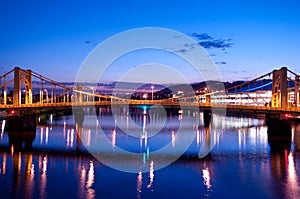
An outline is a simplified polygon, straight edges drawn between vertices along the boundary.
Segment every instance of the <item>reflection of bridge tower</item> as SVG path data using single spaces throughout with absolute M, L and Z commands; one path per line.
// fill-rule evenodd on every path
M 14 70 L 14 88 L 13 99 L 13 103 L 16 107 L 17 106 L 21 104 L 21 92 L 22 83 L 26 84 L 25 85 L 25 104 L 31 104 L 32 102 L 32 81 L 31 70 L 22 70 L 18 67 L 15 67 Z
M 277 107 L 286 108 L 288 104 L 287 95 L 287 68 L 285 67 L 283 67 L 279 70 L 274 70 L 273 73 L 273 77 L 272 96 L 272 107 Z

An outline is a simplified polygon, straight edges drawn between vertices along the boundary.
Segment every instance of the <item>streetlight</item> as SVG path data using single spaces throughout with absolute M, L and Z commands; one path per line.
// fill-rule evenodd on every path
M 48 104 L 48 92 L 45 88 L 44 90 L 46 93 L 46 101 Z
M 153 85 L 151 86 L 152 92 L 152 102 L 153 100 L 153 96 L 154 92 L 153 94 L 154 90 L 154 86 Z

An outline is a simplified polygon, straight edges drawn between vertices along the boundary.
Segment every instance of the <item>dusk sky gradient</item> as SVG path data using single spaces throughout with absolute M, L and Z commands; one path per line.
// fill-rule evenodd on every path
M 300 61 L 299 57 L 300 43 L 300 1 L 284 1 L 272 0 L 260 1 L 256 0 L 248 1 L 216 1 L 188 0 L 182 1 L 176 0 L 170 1 L 156 0 L 148 1 L 144 0 L 136 1 L 15 1 L 6 1 L 2 0 L 0 8 L 0 74 L 3 74 L 16 66 L 23 68 L 29 68 L 52 79 L 59 81 L 74 81 L 77 72 L 81 64 L 92 49 L 101 42 L 114 35 L 133 28 L 152 27 L 159 27 L 171 29 L 186 34 L 202 44 L 216 64 L 224 81 L 243 80 L 250 80 L 280 67 L 285 66 L 300 75 Z M 145 52 L 137 53 L 138 57 L 146 57 L 136 62 L 134 57 L 129 56 L 125 59 L 117 62 L 120 74 L 137 64 L 144 62 L 160 62 L 165 59 L 163 55 L 156 52 Z M 105 81 L 116 81 L 118 69 L 107 74 Z M 183 67 L 179 62 L 173 66 L 177 68 Z M 191 73 L 191 81 L 197 81 Z

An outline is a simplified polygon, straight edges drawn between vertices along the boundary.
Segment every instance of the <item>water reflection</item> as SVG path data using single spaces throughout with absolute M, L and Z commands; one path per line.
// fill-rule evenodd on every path
M 154 163 L 152 160 L 150 164 L 149 180 L 150 181 L 148 185 L 147 184 L 147 188 L 152 190 L 153 192 L 153 188 L 154 176 Z
M 20 192 L 20 182 L 21 166 L 21 153 L 20 152 L 12 154 L 13 156 L 13 193 L 16 194 L 19 192 Z
M 300 197 L 300 186 L 295 163 L 295 151 L 293 150 L 294 142 L 300 136 L 299 132 L 295 132 L 295 126 L 292 131 L 292 136 L 284 136 L 278 137 L 269 135 L 268 138 L 270 146 L 271 155 L 271 166 L 273 175 L 277 181 L 279 181 L 283 188 L 283 196 L 286 198 L 296 198 Z
M 34 154 L 30 152 L 15 152 L 12 154 L 8 154 L 5 152 L 0 152 L 0 163 L 1 167 L 0 172 L 0 182 L 1 186 L 0 193 L 5 195 L 0 198 L 57 198 L 65 196 L 68 198 L 73 198 L 77 197 L 82 198 L 96 198 L 96 190 L 94 189 L 95 177 L 95 171 L 94 160 L 83 159 L 70 156 L 57 156 L 41 154 Z M 74 172 L 68 168 L 69 164 L 74 166 L 78 165 L 79 169 L 78 172 Z M 78 187 L 79 192 L 75 193 L 72 187 L 75 181 L 79 182 Z M 67 192 L 56 191 L 54 190 L 63 190 Z M 4 187 L 8 188 L 6 191 Z
M 208 167 L 204 168 L 206 169 L 202 169 L 202 175 L 203 173 L 202 177 L 203 175 L 204 184 L 207 188 L 208 191 L 212 190 L 211 189 L 211 184 L 210 180 L 211 182 L 210 176 L 210 172 Z
M 25 182 L 26 186 L 25 187 L 25 191 L 23 192 L 27 193 L 26 196 L 26 198 L 32 198 L 33 194 L 34 184 L 34 164 L 32 162 L 32 154 L 28 154 L 28 152 L 25 156 Z
M 7 155 L 5 151 L 3 154 L 3 159 L 1 167 L 0 174 L 1 174 L 5 175 L 6 173 L 6 167 L 7 167 L 6 163 L 7 159 Z
M 93 161 L 90 161 L 89 163 L 89 167 L 88 172 L 87 174 L 86 165 L 80 165 L 79 170 L 80 168 L 80 174 L 79 192 L 80 197 L 85 198 L 91 199 L 96 197 L 96 191 L 92 188 L 94 183 L 95 178 L 94 173 L 94 165 Z
M 135 198 L 154 198 L 159 196 L 198 198 L 221 197 L 230 192 L 232 198 L 296 198 L 300 196 L 299 179 L 300 124 L 292 128 L 292 137 L 278 139 L 268 136 L 266 127 L 261 120 L 244 118 L 235 118 L 231 117 L 223 118 L 213 116 L 212 123 L 209 127 L 203 127 L 200 114 L 191 112 L 191 118 L 184 128 L 184 133 L 195 133 L 195 140 L 187 151 L 187 156 L 197 154 L 201 145 L 207 152 L 214 146 L 210 158 L 201 159 L 184 157 L 162 170 L 156 170 L 159 164 L 150 154 L 169 142 L 171 150 L 175 148 L 183 137 L 178 137 L 177 132 L 179 119 L 177 115 L 172 115 L 172 121 L 168 118 L 166 126 L 159 134 L 152 136 L 149 132 L 149 119 L 153 118 L 154 122 L 160 122 L 159 114 L 152 117 L 136 116 L 141 128 L 136 137 L 127 135 L 117 127 L 115 122 L 105 117 L 101 118 L 104 125 L 105 134 L 111 141 L 110 149 L 119 146 L 141 153 L 143 164 L 138 173 L 128 174 L 111 169 L 88 157 L 81 153 L 84 147 L 94 147 L 99 135 L 95 121 L 93 121 L 94 127 L 87 127 L 71 126 L 69 120 L 62 120 L 60 126 L 52 123 L 52 130 L 46 126 L 38 126 L 36 139 L 32 136 L 31 146 L 36 151 L 32 153 L 28 150 L 24 153 L 25 148 L 24 134 L 3 133 L 0 142 L 1 146 L 13 146 L 11 152 L 5 148 L 0 153 L 0 169 L 1 183 L 12 192 L 1 189 L 8 197 L 49 198 L 61 197 L 70 198 L 94 198 L 98 197 L 109 198 Z M 132 128 L 128 122 L 126 113 L 122 117 L 127 129 Z M 51 149 L 57 147 L 59 152 L 43 151 L 46 146 Z M 117 160 L 121 164 L 125 163 L 119 156 Z M 169 187 L 179 187 L 174 191 L 169 189 Z M 56 193 L 58 189 L 63 190 L 63 194 Z M 72 149 L 77 149 L 77 153 L 73 153 Z M 184 119 L 189 116 L 181 115 Z M 144 174 L 145 168 L 149 169 Z M 26 139 L 30 138 L 28 133 Z
M 293 151 L 292 153 L 291 150 L 288 156 L 288 167 L 287 171 L 288 173 L 286 187 L 286 194 L 287 198 L 293 198 L 295 195 L 295 193 L 298 193 L 298 197 L 300 194 L 300 189 L 298 181 L 298 178 L 295 167 Z
M 68 129 L 67 134 L 66 140 L 67 146 L 67 147 L 72 148 L 73 147 L 74 137 L 74 129 Z M 79 127 L 78 131 L 80 129 Z
M 155 177 L 154 170 L 155 172 L 154 163 L 155 165 L 154 161 L 151 161 L 150 163 L 150 167 L 149 172 L 145 173 L 144 174 L 144 175 L 148 175 L 149 179 L 147 179 L 146 188 L 151 191 L 154 191 L 154 186 L 153 188 L 154 180 L 154 175 Z M 139 171 L 137 177 L 136 183 L 137 197 L 138 199 L 141 198 L 141 194 L 143 189 L 143 175 L 142 171 Z M 144 180 L 146 180 L 145 178 Z
M 40 144 L 48 144 L 49 129 L 49 127 L 45 127 L 46 131 L 45 129 L 45 139 L 44 136 L 44 128 L 42 125 L 40 132 Z
M 137 198 L 140 199 L 141 198 L 142 186 L 142 178 L 143 180 L 142 176 L 142 172 L 141 171 L 138 173 L 137 180 Z
M 36 132 L 8 132 L 9 146 L 12 150 L 12 152 L 18 151 L 27 150 L 27 151 L 32 149 L 32 145 L 34 140 L 36 136 Z
M 39 172 L 41 173 L 39 177 L 39 183 L 40 181 L 39 187 L 40 193 L 39 198 L 46 198 L 47 194 L 46 195 L 47 178 L 47 167 L 48 159 L 46 154 L 46 156 L 40 155 L 39 156 Z
M 114 128 L 111 133 L 111 140 L 113 149 L 115 149 L 116 145 L 116 129 Z
M 81 126 L 77 124 L 76 125 L 76 151 L 79 152 L 81 151 L 82 147 L 82 126 Z M 72 138 L 71 140 L 73 140 Z

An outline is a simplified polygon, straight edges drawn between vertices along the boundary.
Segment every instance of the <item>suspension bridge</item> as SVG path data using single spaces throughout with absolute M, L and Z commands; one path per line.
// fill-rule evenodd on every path
M 177 108 L 183 107 L 198 108 L 204 110 L 210 114 L 211 109 L 226 109 L 227 113 L 233 113 L 237 115 L 243 115 L 246 113 L 257 115 L 262 114 L 268 115 L 268 117 L 284 120 L 300 119 L 300 76 L 294 72 L 285 67 L 270 72 L 252 80 L 234 86 L 226 87 L 222 82 L 207 83 L 207 87 L 185 93 L 184 95 L 157 100 L 152 94 L 152 99 L 145 99 L 137 100 L 101 94 L 101 90 L 96 87 L 85 86 L 79 83 L 69 84 L 64 84 L 53 80 L 31 70 L 27 70 L 16 67 L 0 77 L 0 108 L 1 114 L 5 113 L 12 114 L 21 110 L 62 109 L 68 109 L 76 107 L 126 106 L 159 105 L 166 107 Z
M 50 79 L 42 75 L 30 70 L 26 70 L 16 67 L 0 77 L 0 109 L 42 108 L 50 108 L 80 106 L 87 106 L 92 105 L 97 106 L 115 104 L 127 104 L 131 105 L 148 104 L 158 104 L 166 106 L 198 106 L 202 107 L 211 106 L 226 106 L 227 108 L 254 109 L 300 112 L 300 76 L 285 67 L 278 70 L 274 70 L 250 81 L 231 87 L 218 90 L 213 86 L 209 85 L 201 90 L 196 90 L 195 93 L 187 93 L 183 96 L 158 100 L 152 99 L 135 100 L 131 99 L 98 94 L 102 92 L 96 89 L 76 83 L 73 85 L 67 85 Z

